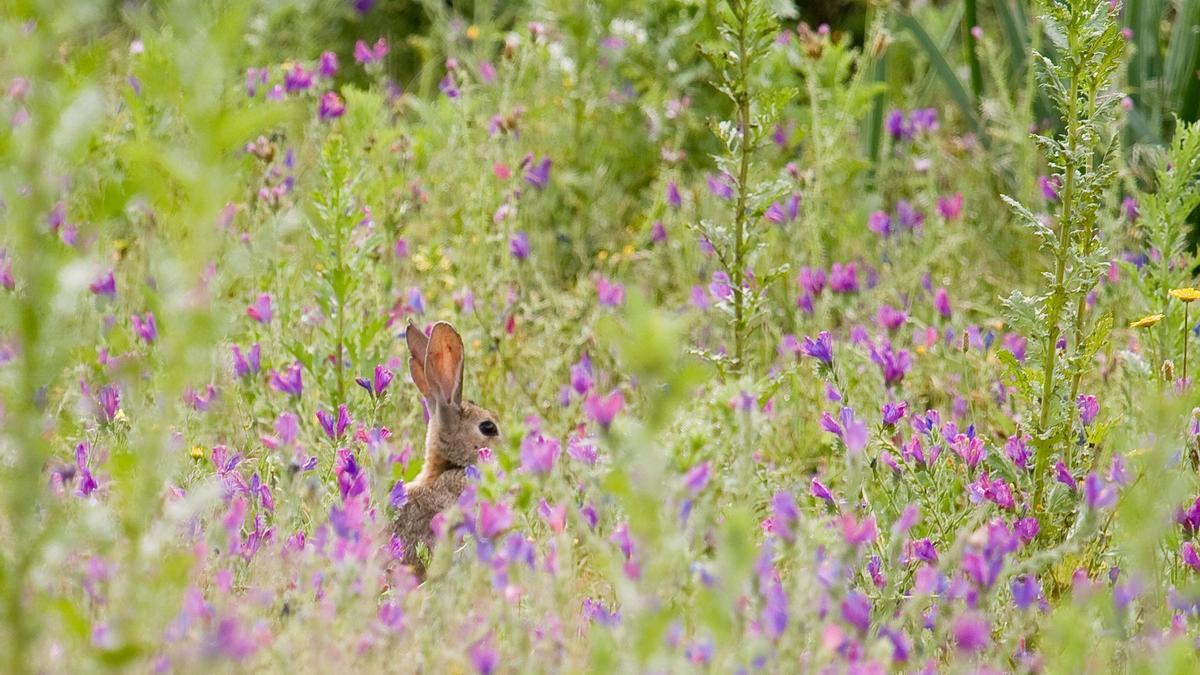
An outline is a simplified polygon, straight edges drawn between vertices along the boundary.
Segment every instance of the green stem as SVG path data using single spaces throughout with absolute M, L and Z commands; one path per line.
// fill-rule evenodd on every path
M 735 346 L 734 373 L 738 374 L 742 372 L 745 348 L 746 326 L 745 307 L 746 301 L 744 287 L 742 282 L 745 256 L 747 184 L 751 154 L 750 133 L 749 58 L 747 43 L 748 5 L 743 4 L 738 18 L 738 29 L 739 79 L 736 104 L 740 136 L 737 211 L 735 215 L 735 237 L 732 269 L 726 271 L 733 285 L 735 318 L 734 337 Z
M 977 15 L 976 0 L 964 0 L 964 14 L 962 26 L 963 34 L 964 56 L 969 66 L 971 90 L 977 106 L 982 96 L 983 82 L 980 63 L 978 58 L 976 40 L 972 30 L 978 23 Z

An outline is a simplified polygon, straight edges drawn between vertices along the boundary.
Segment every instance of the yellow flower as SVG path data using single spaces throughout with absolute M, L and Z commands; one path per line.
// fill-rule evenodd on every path
M 1155 325 L 1164 318 L 1164 314 L 1154 314 L 1148 315 L 1130 323 L 1129 328 L 1147 328 Z
M 477 40 L 480 34 L 480 28 L 476 25 L 470 25 L 466 30 L 466 35 L 467 39 L 473 41 Z
M 1184 288 L 1180 288 L 1169 291 L 1169 295 L 1183 302 L 1188 303 L 1198 300 L 1200 300 L 1200 290 L 1192 287 L 1188 287 Z
M 205 449 L 201 446 L 197 445 L 190 449 L 190 456 L 194 459 L 203 459 L 205 455 Z

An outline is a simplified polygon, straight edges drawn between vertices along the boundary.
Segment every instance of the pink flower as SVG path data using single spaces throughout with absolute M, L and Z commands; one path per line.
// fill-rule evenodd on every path
M 584 403 L 584 412 L 605 429 L 609 427 L 619 412 L 624 408 L 625 402 L 623 394 L 617 389 L 604 396 L 594 394 L 590 395 Z

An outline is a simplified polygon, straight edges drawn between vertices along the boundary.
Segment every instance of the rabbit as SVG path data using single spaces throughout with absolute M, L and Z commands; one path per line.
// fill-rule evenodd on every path
M 409 366 L 412 379 L 426 403 L 429 411 L 425 459 L 421 472 L 407 487 L 407 500 L 398 511 L 392 528 L 404 544 L 403 564 L 408 565 L 418 579 L 424 580 L 425 568 L 418 556 L 418 545 L 422 543 L 431 550 L 435 542 L 431 521 L 436 514 L 454 505 L 467 485 L 466 468 L 476 463 L 480 449 L 499 440 L 500 430 L 494 413 L 462 398 L 464 351 L 462 339 L 452 325 L 446 322 L 437 322 L 428 337 L 410 321 L 406 330 L 406 339 L 410 354 Z

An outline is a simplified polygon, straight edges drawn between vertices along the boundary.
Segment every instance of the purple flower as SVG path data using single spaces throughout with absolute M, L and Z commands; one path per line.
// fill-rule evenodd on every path
M 399 508 L 407 502 L 407 493 L 403 479 L 398 479 L 389 492 L 389 504 L 394 508 Z
M 892 223 L 891 218 L 887 212 L 878 209 L 870 214 L 868 220 L 868 229 L 885 239 L 890 237 L 892 233 Z
M 545 188 L 548 184 L 550 171 L 552 164 L 550 157 L 545 157 L 539 162 L 531 164 L 524 176 L 525 181 L 537 189 Z
M 274 370 L 269 373 L 269 385 L 277 391 L 296 397 L 300 397 L 303 391 L 302 370 L 302 366 L 298 361 L 286 367 L 282 373 Z
M 721 199 L 730 200 L 734 198 L 733 178 L 725 173 L 718 175 L 706 174 L 706 180 L 708 188 L 711 194 Z
M 394 377 L 394 373 L 389 369 L 380 364 L 375 366 L 373 380 L 369 381 L 365 378 L 359 377 L 355 379 L 356 383 L 374 397 L 378 399 L 385 391 Z
M 1094 421 L 1098 414 L 1099 410 L 1099 406 L 1097 398 L 1093 395 L 1079 395 L 1076 401 L 1076 405 L 1078 409 L 1081 421 L 1084 426 L 1088 426 Z
M 889 331 L 894 331 L 901 327 L 907 319 L 907 314 L 902 310 L 896 309 L 886 304 L 882 304 L 878 310 L 876 316 L 876 321 L 880 326 Z
M 301 63 L 295 63 L 291 68 L 285 71 L 284 76 L 284 86 L 286 92 L 292 93 L 309 89 L 312 85 L 313 80 L 311 71 L 307 70 Z
M 857 420 L 852 409 L 848 407 L 843 407 L 840 414 L 840 418 L 843 430 L 842 438 L 848 449 L 852 454 L 861 453 L 866 446 L 869 439 L 869 433 L 866 425 Z
M 951 317 L 952 313 L 947 289 L 943 287 L 939 287 L 935 293 L 934 302 L 934 306 L 937 312 L 942 316 L 946 318 Z
M 773 202 L 764 214 L 764 218 L 769 221 L 776 224 L 785 224 L 793 222 L 797 218 L 800 199 L 799 195 L 793 194 L 782 202 Z
M 835 500 L 830 490 L 815 477 L 811 479 L 810 486 L 810 494 L 817 498 L 831 503 L 835 503 Z
M 233 360 L 233 373 L 236 378 L 243 378 L 253 374 L 260 372 L 260 359 L 261 349 L 259 344 L 255 343 L 249 348 L 245 355 L 237 345 L 231 345 L 231 352 Z
M 801 353 L 818 361 L 827 365 L 831 365 L 833 359 L 831 334 L 827 331 L 823 331 L 818 334 L 816 340 L 806 335 L 800 348 Z
M 978 613 L 969 612 L 961 615 L 956 619 L 951 629 L 953 639 L 959 651 L 964 652 L 975 652 L 983 650 L 990 642 L 991 627 L 987 619 Z
M 857 267 L 856 263 L 851 262 L 843 265 L 842 263 L 833 263 L 830 269 L 829 278 L 829 286 L 832 291 L 838 293 L 850 293 L 859 291 L 859 284 L 857 276 Z
M 673 180 L 668 182 L 666 191 L 668 204 L 674 208 L 679 208 L 682 204 L 682 200 L 680 191 L 676 182 Z
M 709 292 L 715 301 L 730 301 L 733 297 L 733 291 L 728 274 L 726 272 L 718 270 L 713 272 L 711 282 L 708 287 Z
M 1115 503 L 1117 495 L 1117 490 L 1115 485 L 1105 483 L 1102 477 L 1093 471 L 1088 473 L 1084 480 L 1084 491 L 1085 501 L 1089 508 L 1096 510 L 1107 508 Z
M 1135 198 L 1131 196 L 1127 196 L 1122 202 L 1122 212 L 1124 216 L 1130 223 L 1134 223 L 1138 220 L 1139 214 L 1139 209 L 1138 204 Z
M 901 228 L 908 230 L 919 230 L 924 221 L 924 214 L 915 208 L 906 200 L 899 200 L 896 205 L 896 212 L 897 220 Z
M 856 591 L 851 591 L 842 601 L 840 605 L 842 618 L 848 623 L 856 628 L 860 633 L 864 634 L 869 630 L 870 624 L 871 604 L 869 599 L 864 595 Z
M 625 403 L 623 394 L 618 390 L 614 390 L 605 396 L 593 393 L 585 401 L 583 407 L 586 414 L 606 429 L 610 426 L 615 417 L 623 408 Z
M 799 510 L 792 493 L 785 491 L 778 491 L 772 499 L 772 520 L 775 533 L 786 541 L 791 542 L 795 538 L 793 527 L 799 518 Z
M 605 277 L 598 275 L 594 278 L 599 302 L 602 306 L 617 307 L 623 304 L 625 297 L 625 288 L 622 284 L 611 281 Z
M 495 648 L 492 643 L 492 638 L 490 634 L 472 645 L 469 650 L 469 654 L 472 664 L 480 675 L 490 675 L 495 672 L 499 661 L 499 656 Z
M 250 318 L 259 323 L 266 324 L 271 322 L 273 316 L 272 305 L 272 295 L 265 293 L 259 295 L 254 303 L 247 308 L 246 313 Z
M 1198 553 L 1194 542 L 1187 541 L 1182 544 L 1180 555 L 1183 562 L 1194 570 L 1200 571 L 1200 553 Z
M 964 434 L 959 434 L 953 438 L 952 448 L 960 457 L 972 472 L 987 453 L 982 438 L 968 436 Z
M 892 386 L 902 381 L 911 365 L 911 359 L 908 351 L 904 350 L 894 351 L 890 341 L 885 340 L 877 346 L 872 346 L 870 352 L 871 359 L 879 366 L 883 374 L 885 386 Z
M 131 322 L 135 334 L 148 344 L 155 342 L 158 336 L 158 331 L 154 315 L 150 312 L 146 312 L 142 317 L 134 313 L 131 317 Z
M 553 469 L 561 450 L 561 442 L 556 438 L 546 438 L 538 430 L 532 430 L 523 438 L 520 450 L 521 467 L 525 471 L 536 474 L 549 474 Z
M 707 485 L 710 479 L 711 473 L 711 462 L 706 461 L 697 465 L 688 471 L 684 478 L 684 484 L 686 489 L 693 494 L 697 494 L 703 490 Z
M 1029 436 L 1019 433 L 1008 438 L 1004 450 L 1006 455 L 1013 463 L 1017 467 L 1024 470 L 1028 470 L 1031 457 L 1027 444 Z
M 318 421 L 328 437 L 334 441 L 342 437 L 351 421 L 351 419 L 345 404 L 338 406 L 336 419 L 331 413 L 321 409 L 317 411 L 316 416 Z
M 824 288 L 826 281 L 826 276 L 824 271 L 819 268 L 813 268 L 805 266 L 800 269 L 797 278 L 798 285 L 809 295 L 816 297 L 820 296 Z
M 571 387 L 578 395 L 585 395 L 590 391 L 594 383 L 592 375 L 592 368 L 589 356 L 585 353 L 578 362 L 572 365 L 570 371 L 570 377 Z
M 1011 587 L 1014 602 L 1019 610 L 1024 611 L 1036 601 L 1041 592 L 1040 584 L 1035 575 L 1027 574 L 1013 579 Z
M 447 73 L 440 81 L 438 87 L 441 92 L 450 99 L 455 99 L 460 96 L 460 92 L 457 86 L 456 82 L 452 73 Z
M 1059 482 L 1068 487 L 1071 491 L 1076 491 L 1078 487 L 1076 480 L 1072 475 L 1066 465 L 1060 459 L 1055 465 L 1055 477 Z
M 115 297 L 116 293 L 116 287 L 114 271 L 110 269 L 105 273 L 95 280 L 89 285 L 89 289 L 93 294 L 106 296 Z M 0 265 L 2 265 L 4 256 L 0 251 Z M 5 285 L 11 289 L 11 285 Z
M 322 121 L 330 121 L 344 115 L 345 111 L 345 105 L 343 100 L 337 92 L 330 91 L 323 94 L 319 102 L 318 111 L 318 118 Z
M 889 135 L 896 141 L 906 140 L 912 137 L 913 131 L 912 125 L 906 118 L 905 114 L 901 110 L 893 108 L 889 112 L 885 122 L 885 127 Z
M 320 77 L 328 79 L 334 77 L 339 67 L 338 58 L 334 52 L 330 51 L 325 51 L 319 56 L 318 69 L 318 73 Z
M 512 256 L 520 261 L 526 260 L 530 254 L 530 243 L 527 234 L 523 231 L 518 231 L 511 236 L 509 243 L 509 249 Z
M 894 425 L 905 416 L 907 408 L 906 402 L 901 402 L 898 404 L 891 402 L 887 402 L 882 408 L 882 418 L 883 424 L 890 426 Z
M 1047 201 L 1052 202 L 1058 201 L 1059 197 L 1059 190 L 1061 187 L 1061 179 L 1057 176 L 1040 176 L 1037 181 L 1042 193 L 1043 198 Z
M 1017 520 L 1014 524 L 1014 532 L 1022 543 L 1027 544 L 1033 541 L 1041 529 L 1038 520 L 1034 517 L 1028 517 Z

